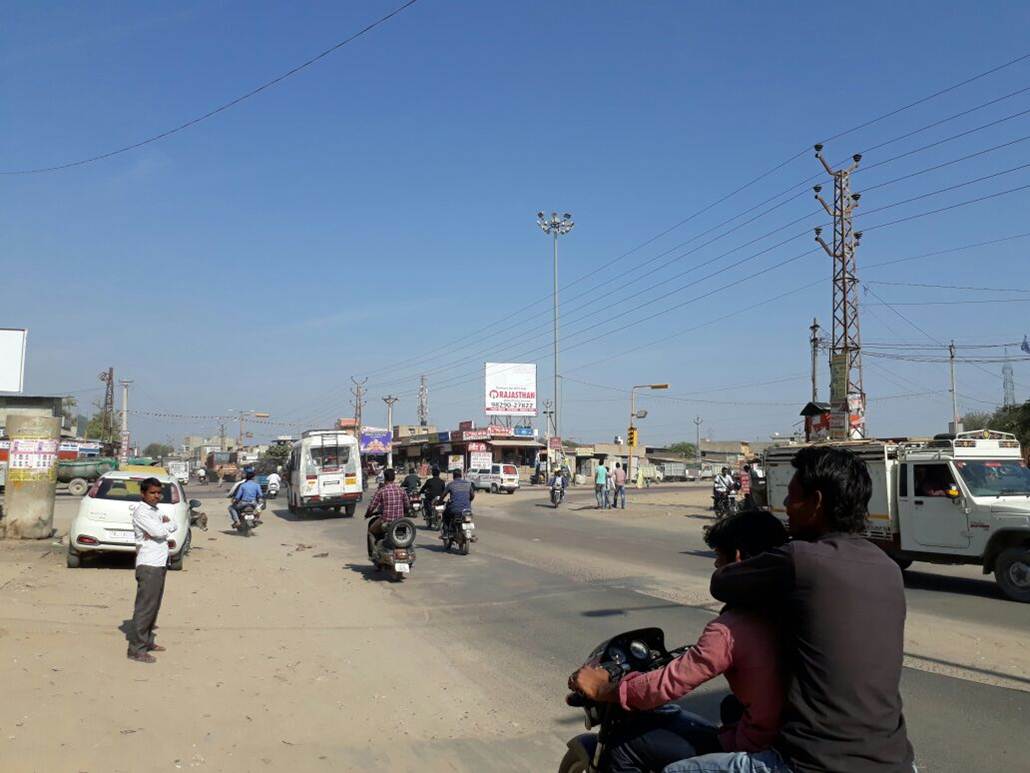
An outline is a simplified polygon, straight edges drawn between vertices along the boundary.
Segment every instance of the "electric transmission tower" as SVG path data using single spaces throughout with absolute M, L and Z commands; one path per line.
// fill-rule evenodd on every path
M 427 380 L 427 376 L 423 375 L 420 378 L 420 385 L 418 391 L 417 415 L 420 427 L 427 427 L 429 419 L 428 391 Z
M 105 395 L 101 412 L 101 443 L 106 445 L 113 442 L 114 385 L 114 369 L 112 367 L 107 370 L 100 373 L 98 379 L 105 384 Z
M 352 403 L 355 409 L 355 419 L 357 427 L 357 431 L 360 435 L 362 426 L 362 410 L 365 403 L 364 395 L 365 393 L 364 385 L 367 381 L 367 378 L 359 380 L 353 377 L 351 379 L 355 385 L 351 390 L 354 397 Z
M 857 207 L 861 194 L 850 192 L 850 176 L 860 163 L 861 155 L 855 154 L 851 165 L 838 171 L 831 168 L 822 154 L 822 144 L 815 146 L 816 156 L 833 179 L 834 191 L 832 207 L 820 196 L 821 185 L 814 186 L 815 197 L 833 219 L 833 243 L 831 248 L 821 236 L 822 227 L 815 228 L 815 238 L 833 260 L 833 318 L 830 357 L 831 385 L 830 393 L 831 413 L 831 436 L 840 439 L 865 437 L 865 410 L 866 400 L 863 387 L 859 314 L 859 287 L 856 268 L 856 250 L 862 234 L 853 230 L 853 210 Z
M 1016 402 L 1015 393 L 1014 371 L 1010 362 L 1006 361 L 1002 368 L 1003 384 L 1004 393 L 1003 398 L 1003 406 L 1008 407 L 1015 406 Z M 1006 346 L 1005 351 L 1006 360 L 1008 356 L 1007 348 Z

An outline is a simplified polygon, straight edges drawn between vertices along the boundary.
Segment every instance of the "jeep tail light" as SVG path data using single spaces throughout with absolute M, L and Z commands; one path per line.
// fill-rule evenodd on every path
M 98 540 L 93 537 L 88 535 L 80 534 L 76 539 L 76 543 L 87 545 L 98 545 Z
M 175 541 L 171 539 L 168 540 L 168 545 L 169 549 L 175 549 L 176 545 Z

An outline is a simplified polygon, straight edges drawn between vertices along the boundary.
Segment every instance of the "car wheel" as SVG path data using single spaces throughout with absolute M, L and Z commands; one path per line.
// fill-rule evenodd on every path
M 492 484 L 490 490 L 491 494 L 497 494 L 499 490 L 497 485 L 496 484 Z
M 68 483 L 68 490 L 71 495 L 77 497 L 81 497 L 85 495 L 88 490 L 88 483 L 85 479 L 79 478 L 75 478 Z
M 66 564 L 68 568 L 79 568 L 81 565 L 82 555 L 69 546 L 66 558 Z
M 347 504 L 344 510 L 344 516 L 348 518 L 353 518 L 355 514 L 356 508 L 356 504 Z
M 1011 547 L 1002 552 L 995 562 L 995 578 L 1002 591 L 1009 599 L 1025 603 L 1030 603 L 1030 549 L 1023 547 Z

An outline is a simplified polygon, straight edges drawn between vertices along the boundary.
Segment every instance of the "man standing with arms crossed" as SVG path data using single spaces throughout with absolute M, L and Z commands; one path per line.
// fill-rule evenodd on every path
M 155 478 L 151 477 L 140 482 L 141 501 L 132 509 L 132 521 L 137 551 L 135 566 L 137 589 L 133 614 L 129 629 L 128 659 L 151 664 L 157 660 L 149 652 L 166 650 L 162 646 L 155 643 L 153 630 L 162 601 L 169 554 L 169 539 L 177 529 L 176 524 L 160 512 L 157 506 L 162 496 L 163 485 Z

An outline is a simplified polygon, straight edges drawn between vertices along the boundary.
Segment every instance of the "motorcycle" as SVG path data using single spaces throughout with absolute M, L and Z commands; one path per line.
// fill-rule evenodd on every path
M 411 517 L 414 519 L 418 517 L 422 514 L 423 506 L 423 501 L 417 490 L 407 491 L 411 512 Z
M 260 525 L 260 512 L 265 509 L 265 504 L 263 500 L 259 506 L 255 503 L 249 502 L 238 505 L 236 509 L 239 517 L 235 527 L 243 536 L 249 536 L 255 527 Z
M 439 497 L 430 502 L 428 498 L 423 510 L 426 527 L 432 530 L 436 530 L 440 528 L 442 522 L 445 506 L 441 501 Z
M 598 731 L 579 734 L 567 742 L 567 751 L 559 766 L 559 773 L 597 773 L 608 769 L 607 745 L 613 732 L 632 715 L 639 716 L 640 712 L 627 712 L 616 703 L 606 702 L 596 703 L 577 693 L 570 693 L 566 698 L 567 705 L 584 709 L 586 730 L 590 731 L 597 726 Z M 603 642 L 592 651 L 584 665 L 601 667 L 608 671 L 612 682 L 616 682 L 631 672 L 649 672 L 662 667 L 684 653 L 689 647 L 666 650 L 663 630 L 659 628 L 643 628 L 622 633 Z M 668 711 L 662 706 L 656 712 Z
M 713 510 L 717 518 L 721 519 L 737 512 L 736 493 L 731 491 L 726 493 L 713 493 Z
M 565 487 L 559 482 L 557 482 L 552 484 L 550 493 L 552 506 L 557 509 L 563 500 L 565 493 Z
M 414 546 L 416 531 L 415 523 L 408 518 L 402 518 L 385 525 L 384 536 L 376 541 L 372 549 L 372 563 L 378 569 L 388 571 L 394 581 L 402 581 L 410 572 L 416 557 Z
M 477 541 L 477 537 L 473 533 L 475 528 L 472 509 L 464 509 L 461 514 L 451 519 L 449 525 L 445 525 L 441 537 L 446 551 L 450 551 L 452 544 L 456 546 L 462 555 L 469 555 L 471 543 Z
M 267 498 L 273 499 L 276 498 L 280 490 L 280 484 L 273 481 L 267 484 L 267 489 L 266 494 Z

